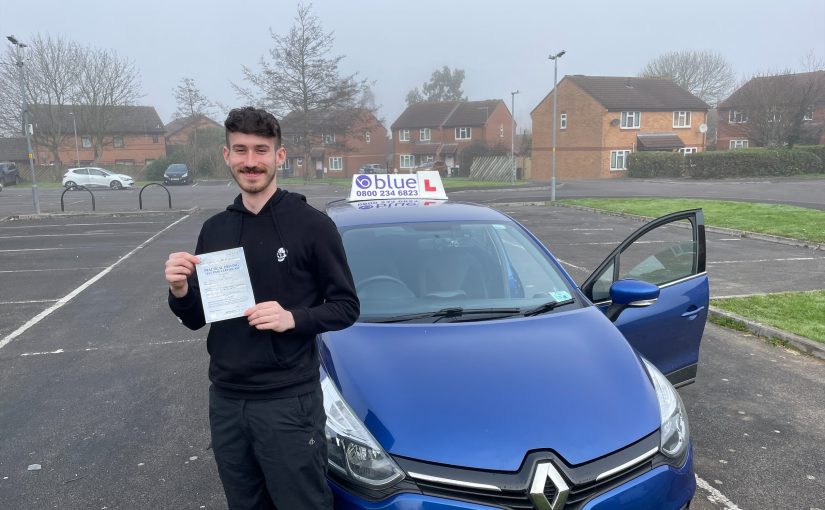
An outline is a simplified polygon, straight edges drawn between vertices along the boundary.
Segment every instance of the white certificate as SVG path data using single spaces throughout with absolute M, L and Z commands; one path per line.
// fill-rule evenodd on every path
M 207 323 L 243 316 L 245 310 L 255 305 L 254 296 L 243 250 L 241 247 L 232 249 L 196 255 L 201 260 L 196 266 L 205 318 Z

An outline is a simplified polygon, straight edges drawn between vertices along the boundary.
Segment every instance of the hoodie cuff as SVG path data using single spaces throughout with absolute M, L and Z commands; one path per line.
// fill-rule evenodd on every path
M 311 335 L 315 334 L 310 315 L 309 310 L 305 308 L 298 308 L 300 309 L 289 310 L 292 314 L 295 325 L 293 332 L 302 335 Z
M 180 298 L 175 297 L 171 292 L 171 290 L 168 290 L 168 302 L 170 306 L 173 310 L 178 310 L 182 311 L 187 310 L 194 307 L 197 303 L 195 294 L 190 287 L 187 294 Z

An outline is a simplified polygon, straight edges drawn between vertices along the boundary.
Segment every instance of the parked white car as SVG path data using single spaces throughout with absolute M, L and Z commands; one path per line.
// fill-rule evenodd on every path
M 62 185 L 69 188 L 77 186 L 94 187 L 105 187 L 113 189 L 131 188 L 134 184 L 134 179 L 130 176 L 122 174 L 117 174 L 105 169 L 97 167 L 83 167 L 81 168 L 69 168 L 63 178 Z

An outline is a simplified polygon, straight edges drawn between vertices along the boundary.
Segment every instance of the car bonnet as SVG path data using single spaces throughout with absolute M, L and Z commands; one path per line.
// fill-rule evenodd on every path
M 466 323 L 410 324 L 381 324 L 359 323 L 345 330 L 323 335 L 321 346 L 324 368 L 340 388 L 342 395 L 380 443 L 391 454 L 431 462 L 489 470 L 517 470 L 528 451 L 552 450 L 574 465 L 607 455 L 648 435 L 659 427 L 659 410 L 653 386 L 631 347 L 596 307 L 587 307 L 577 310 L 521 319 Z

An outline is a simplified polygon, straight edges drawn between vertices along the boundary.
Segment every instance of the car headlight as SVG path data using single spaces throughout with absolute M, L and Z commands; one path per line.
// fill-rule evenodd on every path
M 395 483 L 403 478 L 403 472 L 369 432 L 343 399 L 330 377 L 322 374 L 321 386 L 323 391 L 324 405 L 327 417 L 326 434 L 329 466 L 340 474 L 353 481 L 374 489 L 382 488 Z
M 681 459 L 687 450 L 689 439 L 689 428 L 687 414 L 683 403 L 677 391 L 662 373 L 651 363 L 643 358 L 644 364 L 653 382 L 659 406 L 661 423 L 660 428 L 660 451 L 666 456 L 673 459 Z

